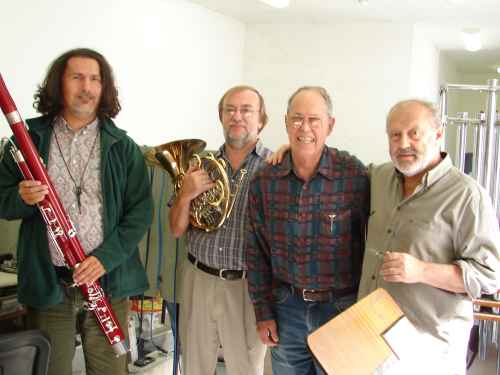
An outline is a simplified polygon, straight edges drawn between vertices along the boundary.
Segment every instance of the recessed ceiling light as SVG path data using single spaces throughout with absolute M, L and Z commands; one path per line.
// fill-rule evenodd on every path
M 368 0 L 358 0 L 358 3 L 362 5 L 368 4 Z
M 466 29 L 462 30 L 462 34 L 464 43 L 464 48 L 468 51 L 474 52 L 480 50 L 482 46 L 481 41 L 480 34 L 480 30 L 477 28 L 469 28 L 471 29 Z
M 270 6 L 277 8 L 285 8 L 289 6 L 289 0 L 259 0 L 262 2 Z

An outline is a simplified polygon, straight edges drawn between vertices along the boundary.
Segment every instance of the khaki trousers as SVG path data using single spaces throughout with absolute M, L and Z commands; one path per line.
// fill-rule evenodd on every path
M 199 270 L 187 260 L 183 263 L 182 286 L 180 297 L 180 317 L 179 322 L 184 374 L 189 375 L 213 375 L 217 364 L 217 353 L 220 344 L 223 348 L 226 370 L 228 375 L 263 375 L 266 347 L 261 343 L 256 330 L 256 323 L 254 310 L 249 297 L 246 279 L 231 281 L 223 280 Z
M 121 375 L 127 374 L 126 355 L 116 358 L 114 351 L 97 324 L 94 314 L 86 311 L 82 308 L 84 300 L 81 291 L 77 288 L 65 287 L 65 297 L 63 303 L 43 309 L 28 309 L 27 324 L 29 328 L 42 330 L 49 338 L 51 342 L 51 351 L 48 375 L 72 375 L 72 362 L 75 351 L 75 337 L 77 324 L 81 335 L 86 369 L 86 375 Z M 127 321 L 128 307 L 128 299 L 120 299 L 111 302 L 112 308 L 126 337 L 128 337 Z

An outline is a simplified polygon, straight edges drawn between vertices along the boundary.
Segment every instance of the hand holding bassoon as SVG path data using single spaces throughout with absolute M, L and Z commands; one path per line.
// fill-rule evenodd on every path
M 39 181 L 29 180 L 24 180 L 19 183 L 19 194 L 24 203 L 28 205 L 34 205 L 39 203 L 44 200 L 45 197 L 48 193 L 48 186 L 44 185 Z
M 73 275 L 73 280 L 77 285 L 91 283 L 97 280 L 106 273 L 105 269 L 100 261 L 94 256 L 89 256 L 75 268 Z
M 20 170 L 25 180 L 19 184 L 19 194 L 27 204 L 36 204 L 47 227 L 49 238 L 57 249 L 63 256 L 66 264 L 71 268 L 77 267 L 88 259 L 78 238 L 76 230 L 64 208 L 41 160 L 37 150 L 32 140 L 12 98 L 6 87 L 0 74 L 0 106 L 14 134 L 14 138 L 19 147 L 12 142 L 10 151 Z M 86 301 L 87 310 L 93 312 L 98 324 L 117 355 L 127 354 L 128 349 L 124 334 L 106 296 L 98 281 L 86 282 L 93 279 L 93 274 L 80 278 L 85 283 L 78 285 Z M 36 189 L 37 182 L 46 187 L 47 191 Z M 96 274 L 103 274 L 102 270 Z M 43 197 L 39 196 L 43 193 Z

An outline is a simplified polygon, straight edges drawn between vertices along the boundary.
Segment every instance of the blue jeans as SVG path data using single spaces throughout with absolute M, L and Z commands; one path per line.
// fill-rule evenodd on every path
M 357 295 L 353 294 L 343 297 L 331 302 L 307 302 L 293 294 L 289 286 L 281 286 L 275 292 L 276 301 L 273 305 L 273 309 L 277 322 L 279 341 L 278 346 L 271 348 L 272 367 L 273 375 L 300 375 L 325 374 L 308 349 L 306 339 L 309 334 L 355 303 Z

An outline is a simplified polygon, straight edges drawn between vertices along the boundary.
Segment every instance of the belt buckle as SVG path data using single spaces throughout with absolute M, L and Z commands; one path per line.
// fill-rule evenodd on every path
M 305 294 L 305 293 L 309 292 L 313 293 L 316 291 L 313 289 L 302 289 L 302 297 L 304 301 L 309 302 L 315 302 L 315 300 L 313 299 L 307 298 Z
M 227 282 L 227 278 L 223 276 L 223 272 L 229 270 L 227 269 L 223 268 L 219 270 L 219 276 L 222 280 L 226 280 Z

